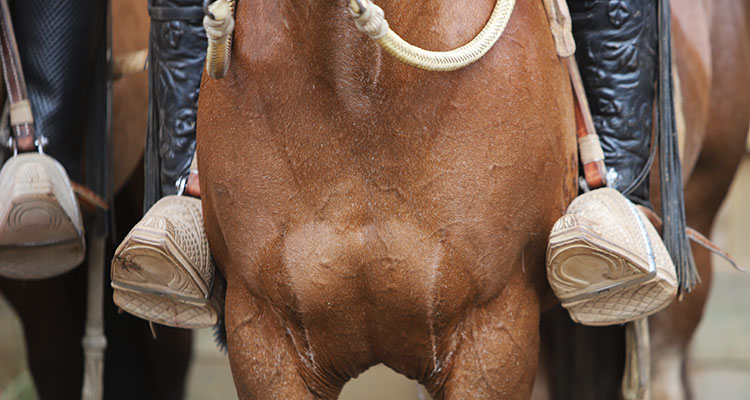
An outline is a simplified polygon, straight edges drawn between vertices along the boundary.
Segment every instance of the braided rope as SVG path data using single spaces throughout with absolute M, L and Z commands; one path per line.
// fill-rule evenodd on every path
M 223 78 L 227 71 L 230 63 L 230 57 L 232 42 L 232 34 L 235 22 L 233 17 L 234 11 L 234 0 L 218 0 L 208 7 L 210 14 L 205 16 L 203 20 L 204 27 L 208 41 L 208 46 L 206 60 L 206 72 L 214 79 L 219 79 Z
M 384 49 L 401 61 L 418 68 L 430 71 L 450 71 L 462 68 L 478 60 L 488 52 L 501 36 L 509 20 L 515 4 L 515 0 L 497 0 L 492 13 L 485 27 L 467 44 L 454 50 L 439 52 L 427 50 L 411 45 L 390 29 L 381 8 L 369 0 L 350 0 L 350 11 L 359 30 L 378 42 Z

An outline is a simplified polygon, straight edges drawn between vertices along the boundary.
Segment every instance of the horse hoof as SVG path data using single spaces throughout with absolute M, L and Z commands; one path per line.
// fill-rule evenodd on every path
M 183 196 L 168 196 L 157 202 L 131 231 L 117 249 L 113 259 L 111 272 L 115 303 L 124 310 L 143 319 L 170 326 L 185 328 L 201 328 L 215 325 L 218 320 L 221 296 L 214 284 L 215 268 L 203 225 L 201 203 L 199 199 Z
M 47 155 L 35 153 L 25 153 L 9 159 L 0 172 L 0 276 L 16 279 L 41 279 L 60 275 L 74 268 L 83 261 L 85 254 L 85 245 L 82 220 L 79 208 L 68 177 L 63 167 L 55 160 Z
M 602 326 L 627 322 L 656 313 L 669 305 L 676 295 L 677 287 L 675 268 L 661 239 L 647 218 L 630 203 L 624 196 L 614 189 L 604 188 L 581 195 L 571 203 L 565 215 L 556 222 L 550 235 L 547 254 L 547 275 L 551 287 L 574 321 L 587 325 Z

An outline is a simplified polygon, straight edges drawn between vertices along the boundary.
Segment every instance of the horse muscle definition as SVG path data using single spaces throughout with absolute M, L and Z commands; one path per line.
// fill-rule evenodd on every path
M 233 63 L 224 80 L 204 79 L 199 102 L 198 151 L 206 228 L 216 261 L 227 279 L 226 317 L 231 365 L 240 398 L 335 398 L 346 381 L 378 362 L 425 384 L 434 398 L 529 398 L 536 369 L 541 298 L 548 292 L 544 276 L 544 257 L 548 231 L 576 193 L 576 155 L 572 99 L 566 73 L 556 54 L 542 2 L 518 2 L 503 37 L 482 60 L 458 72 L 430 73 L 400 64 L 354 28 L 345 0 L 304 2 L 274 1 L 238 2 Z M 419 4 L 382 0 L 390 22 L 409 41 L 426 49 L 445 50 L 467 42 L 480 30 L 495 3 L 483 0 L 466 7 L 459 2 L 436 1 Z
M 227 281 L 226 314 L 230 362 L 240 398 L 335 398 L 346 381 L 378 362 L 424 384 L 434 398 L 530 398 L 539 348 L 539 318 L 549 292 L 544 276 L 544 252 L 549 229 L 578 191 L 572 101 L 566 73 L 556 55 L 541 2 L 518 2 L 503 37 L 483 59 L 465 69 L 449 73 L 429 73 L 400 64 L 355 30 L 344 0 L 325 2 L 256 1 L 238 3 L 232 64 L 224 80 L 204 79 L 199 105 L 198 144 L 205 223 L 214 256 Z M 706 232 L 739 160 L 748 117 L 747 97 L 735 89 L 747 79 L 747 29 L 741 1 L 675 2 L 675 42 L 688 128 L 684 154 L 689 222 Z M 385 0 L 381 2 L 393 27 L 414 45 L 442 51 L 465 43 L 480 30 L 495 2 L 490 0 L 474 1 L 471 7 L 447 0 L 415 4 Z M 698 253 L 705 284 L 657 317 L 653 322 L 655 397 L 679 371 L 686 346 L 701 314 L 709 278 L 707 257 Z M 617 379 L 601 393 L 590 398 L 616 398 Z M 718 41 L 738 51 L 719 54 Z M 727 158 L 725 146 L 738 152 Z M 551 334 L 566 335 L 563 327 Z

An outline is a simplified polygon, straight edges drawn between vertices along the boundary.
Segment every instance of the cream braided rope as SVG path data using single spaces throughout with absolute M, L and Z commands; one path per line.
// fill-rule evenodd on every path
M 456 49 L 442 52 L 430 51 L 411 45 L 390 29 L 381 8 L 369 0 L 350 0 L 350 11 L 355 20 L 357 28 L 375 40 L 387 51 L 401 61 L 418 68 L 430 71 L 450 71 L 462 68 L 478 60 L 488 52 L 501 36 L 509 20 L 515 4 L 515 0 L 497 0 L 493 11 L 485 27 L 479 32 L 475 38 L 465 45 Z
M 217 0 L 208 7 L 209 15 L 204 16 L 203 24 L 208 40 L 208 44 L 206 60 L 206 70 L 209 76 L 215 79 L 220 79 L 224 77 L 229 67 L 231 58 L 232 38 L 232 34 L 234 27 L 234 0 Z

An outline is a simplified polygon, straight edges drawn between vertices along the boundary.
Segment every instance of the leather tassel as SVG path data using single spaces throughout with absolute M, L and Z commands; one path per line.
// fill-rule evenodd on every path
M 671 20 L 669 0 L 658 0 L 659 54 L 658 97 L 657 115 L 660 155 L 661 206 L 664 223 L 663 238 L 666 247 L 675 265 L 679 287 L 679 295 L 690 292 L 700 281 L 686 232 L 686 223 L 683 188 L 678 144 L 675 127 L 672 93 L 671 44 Z

